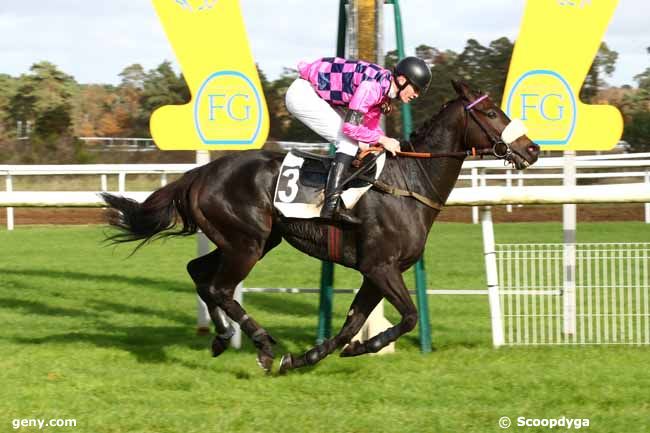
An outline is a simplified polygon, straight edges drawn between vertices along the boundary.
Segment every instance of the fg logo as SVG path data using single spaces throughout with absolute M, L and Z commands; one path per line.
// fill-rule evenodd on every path
M 541 145 L 566 145 L 572 137 L 576 125 L 577 109 L 575 97 L 566 80 L 558 73 L 548 70 L 533 70 L 527 72 L 520 77 L 512 88 L 507 100 L 506 109 L 507 115 L 512 118 L 520 118 L 526 125 L 528 129 L 527 135 L 534 141 Z
M 262 104 L 258 93 L 250 78 L 238 71 L 220 71 L 209 76 L 202 84 L 195 99 L 194 116 L 196 130 L 204 144 L 252 144 L 259 134 L 262 120 Z

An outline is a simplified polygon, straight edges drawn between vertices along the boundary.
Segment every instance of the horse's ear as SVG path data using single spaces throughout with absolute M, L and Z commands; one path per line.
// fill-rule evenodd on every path
M 453 79 L 452 78 L 451 83 L 458 96 L 461 96 L 462 94 L 461 86 L 460 85 L 459 81 Z
M 451 80 L 452 85 L 458 96 L 464 97 L 467 100 L 471 100 L 471 92 L 468 85 L 465 82 L 461 81 Z

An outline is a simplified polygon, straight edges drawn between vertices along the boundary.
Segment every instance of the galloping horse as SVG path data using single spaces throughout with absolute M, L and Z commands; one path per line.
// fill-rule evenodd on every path
M 258 363 L 267 372 L 271 370 L 275 340 L 232 298 L 237 284 L 245 278 L 257 262 L 284 239 L 300 251 L 322 260 L 328 260 L 328 226 L 335 224 L 343 231 L 341 253 L 336 262 L 359 271 L 363 277 L 363 282 L 351 305 L 343 327 L 337 335 L 299 355 L 287 354 L 282 357 L 280 372 L 316 363 L 347 344 L 340 356 L 353 356 L 375 352 L 414 328 L 417 322 L 417 311 L 401 275 L 422 256 L 430 228 L 455 184 L 466 156 L 471 154 L 492 155 L 514 165 L 518 169 L 524 169 L 537 160 L 540 148 L 523 134 L 510 141 L 501 138 L 510 120 L 488 97 L 470 89 L 466 83 L 452 81 L 458 97 L 445 105 L 411 136 L 411 146 L 416 153 L 430 153 L 428 160 L 397 156 L 387 160 L 380 178 L 383 183 L 429 198 L 425 201 L 395 196 L 374 188 L 369 190 L 352 210 L 365 223 L 360 226 L 345 226 L 317 219 L 287 219 L 273 207 L 274 190 L 284 154 L 270 151 L 247 151 L 229 155 L 187 172 L 179 179 L 157 190 L 141 203 L 122 197 L 103 193 L 104 199 L 111 209 L 108 223 L 122 230 L 109 238 L 116 242 L 140 241 L 144 243 L 156 236 L 195 234 L 199 228 L 218 248 L 212 252 L 189 262 L 187 269 L 202 300 L 206 303 L 218 333 L 212 343 L 213 357 L 225 351 L 233 330 L 221 320 L 218 308 L 239 325 L 256 346 Z M 364 342 L 350 342 L 383 297 L 402 315 L 399 323 Z M 173 231 L 178 216 L 183 225 L 181 229 Z

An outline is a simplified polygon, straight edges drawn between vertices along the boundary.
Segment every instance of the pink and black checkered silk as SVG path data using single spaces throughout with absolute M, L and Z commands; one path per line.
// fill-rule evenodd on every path
M 387 95 L 390 88 L 391 72 L 375 64 L 358 60 L 348 60 L 336 57 L 326 57 L 311 63 L 302 63 L 298 66 L 301 78 L 305 79 L 311 82 L 314 88 L 321 98 L 334 105 L 348 105 L 356 90 L 362 82 L 369 81 L 377 82 L 380 92 L 381 99 L 373 102 L 378 103 Z
M 375 144 L 384 133 L 380 128 L 381 104 L 389 99 L 388 95 L 391 85 L 392 72 L 372 63 L 356 60 L 348 60 L 336 57 L 320 58 L 312 63 L 301 62 L 298 66 L 300 77 L 310 82 L 316 93 L 324 100 L 333 105 L 344 106 L 350 109 L 364 114 L 363 123 L 359 125 L 345 122 L 343 126 L 343 132 L 352 139 L 365 143 Z

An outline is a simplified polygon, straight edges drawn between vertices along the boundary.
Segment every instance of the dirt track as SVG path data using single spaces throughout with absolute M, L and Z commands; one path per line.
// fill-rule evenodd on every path
M 104 211 L 99 209 L 64 208 L 60 209 L 39 209 L 21 208 L 14 210 L 16 225 L 52 224 L 56 225 L 83 224 L 102 224 Z M 644 208 L 642 204 L 630 204 L 613 206 L 597 205 L 578 205 L 578 222 L 597 221 L 644 221 Z M 505 206 L 493 207 L 493 218 L 495 222 L 562 222 L 562 206 L 527 206 L 520 208 L 514 207 L 512 213 L 507 213 Z M 471 223 L 471 209 L 464 207 L 448 207 L 443 210 L 438 221 Z M 5 210 L 0 210 L 0 225 L 6 225 L 6 214 Z

